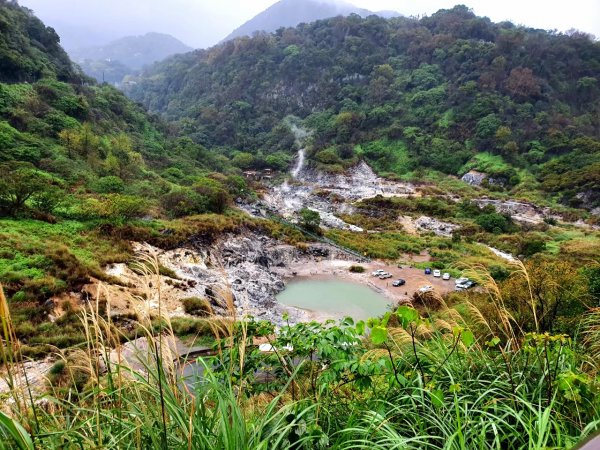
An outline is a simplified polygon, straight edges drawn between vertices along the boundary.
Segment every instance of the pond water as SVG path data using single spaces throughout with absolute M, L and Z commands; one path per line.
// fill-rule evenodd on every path
M 278 301 L 282 304 L 314 312 L 327 318 L 341 318 L 349 316 L 356 320 L 362 320 L 382 315 L 387 311 L 391 301 L 367 286 L 346 281 L 328 280 L 306 280 L 290 283 L 277 297 Z

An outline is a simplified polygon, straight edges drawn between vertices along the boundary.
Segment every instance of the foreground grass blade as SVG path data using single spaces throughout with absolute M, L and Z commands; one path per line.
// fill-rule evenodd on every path
M 0 437 L 3 441 L 0 441 L 0 449 L 8 449 L 16 447 L 22 450 L 32 450 L 35 448 L 30 435 L 20 424 L 1 412 L 0 413 L 0 428 L 1 432 Z M 7 437 L 8 442 L 3 442 Z

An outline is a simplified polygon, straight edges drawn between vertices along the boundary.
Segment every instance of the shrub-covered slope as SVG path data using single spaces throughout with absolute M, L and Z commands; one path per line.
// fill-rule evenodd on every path
M 47 27 L 27 9 L 19 7 L 14 1 L 6 0 L 0 0 L 0 82 L 27 82 L 34 81 L 44 76 L 53 76 L 63 81 L 76 79 L 77 76 L 65 51 L 60 47 L 58 35 L 52 28 Z
M 131 249 L 114 228 L 139 219 L 145 219 L 137 233 L 161 227 L 151 219 L 166 219 L 193 214 L 225 211 L 231 195 L 239 195 L 245 184 L 240 177 L 212 173 L 214 167 L 227 171 L 227 161 L 188 139 L 177 139 L 161 121 L 152 117 L 117 90 L 109 86 L 96 84 L 78 72 L 61 48 L 56 33 L 45 26 L 26 9 L 13 2 L 2 1 L 0 5 L 0 81 L 0 280 L 10 298 L 43 302 L 52 295 L 81 286 L 92 276 L 102 277 L 101 264 L 128 259 Z
M 467 162 L 480 151 L 497 155 L 512 168 L 524 168 L 534 174 L 545 190 L 560 193 L 575 206 L 585 197 L 588 205 L 598 205 L 600 116 L 600 44 L 582 33 L 562 34 L 520 27 L 507 22 L 495 23 L 476 16 L 465 7 L 459 6 L 421 19 L 366 17 L 339 17 L 289 29 L 279 29 L 275 34 L 238 39 L 213 48 L 171 58 L 149 70 L 130 94 L 149 108 L 185 125 L 193 139 L 206 145 L 224 145 L 253 153 L 273 151 L 272 132 L 288 114 L 299 115 L 314 132 L 313 159 L 332 169 L 347 165 L 358 157 L 365 157 L 382 172 L 404 173 L 420 166 L 452 174 L 463 174 Z M 507 186 L 521 181 L 516 170 L 504 170 L 497 174 Z M 380 140 L 399 144 L 365 148 L 356 145 Z M 409 164 L 398 164 L 405 156 L 404 147 L 410 156 Z

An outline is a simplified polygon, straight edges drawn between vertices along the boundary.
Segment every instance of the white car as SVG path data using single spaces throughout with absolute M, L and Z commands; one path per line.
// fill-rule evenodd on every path
M 442 277 L 444 281 L 445 280 L 450 280 L 450 274 L 446 272 L 447 273 L 444 273 Z
M 384 272 L 379 275 L 379 277 L 382 281 L 383 280 L 390 278 L 392 278 L 392 274 L 388 273 L 389 272 Z
M 433 271 L 433 276 L 436 277 L 441 277 L 441 271 L 436 269 L 436 270 Z
M 456 286 L 461 285 L 469 281 L 469 279 L 465 277 L 460 277 L 462 278 L 457 278 L 455 281 Z
M 458 284 L 455 286 L 455 290 L 460 291 L 469 289 L 475 285 L 475 283 L 474 282 L 469 280 L 464 283 Z
M 385 271 L 381 269 L 379 269 L 377 270 L 373 272 L 372 271 L 372 276 L 374 277 L 378 277 L 385 273 Z
M 419 292 L 424 293 L 432 292 L 434 290 L 433 286 L 429 285 L 428 285 L 421 287 L 419 290 Z

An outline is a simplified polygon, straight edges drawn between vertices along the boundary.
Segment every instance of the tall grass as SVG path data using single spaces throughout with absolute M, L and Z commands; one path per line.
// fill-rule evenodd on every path
M 584 321 L 585 338 L 580 344 L 565 337 L 522 332 L 503 305 L 501 293 L 491 278 L 479 278 L 488 295 L 492 313 L 485 313 L 469 302 L 461 313 L 439 300 L 440 309 L 408 324 L 387 322 L 387 339 L 379 346 L 364 340 L 359 345 L 347 344 L 365 339 L 354 323 L 297 325 L 282 328 L 277 336 L 272 336 L 272 327 L 237 317 L 230 292 L 224 285 L 221 294 L 230 314 L 206 319 L 215 334 L 215 356 L 198 359 L 197 363 L 204 375 L 193 383 L 183 378 L 183 367 L 174 349 L 175 336 L 168 315 L 161 306 L 158 260 L 150 256 L 139 264 L 147 282 L 142 295 L 134 300 L 141 334 L 136 353 L 123 346 L 124 336 L 112 322 L 109 302 L 104 313 L 99 299 L 111 296 L 100 286 L 96 301 L 81 311 L 87 346 L 56 355 L 68 369 L 60 387 L 53 385 L 44 397 L 35 399 L 29 388 L 12 327 L 6 299 L 0 294 L 2 329 L 2 363 L 7 367 L 14 400 L 6 414 L 0 414 L 0 448 L 18 448 L 245 449 L 456 449 L 569 448 L 600 428 L 600 404 L 597 351 L 600 340 L 600 313 L 592 310 Z M 267 336 L 277 352 L 270 355 L 261 354 L 251 341 L 254 335 Z M 268 371 L 271 382 L 260 382 L 256 373 Z M 149 309 L 150 300 L 158 301 L 158 310 Z M 517 276 L 527 276 L 525 268 L 516 268 Z M 86 377 L 84 385 L 78 381 L 82 373 Z

